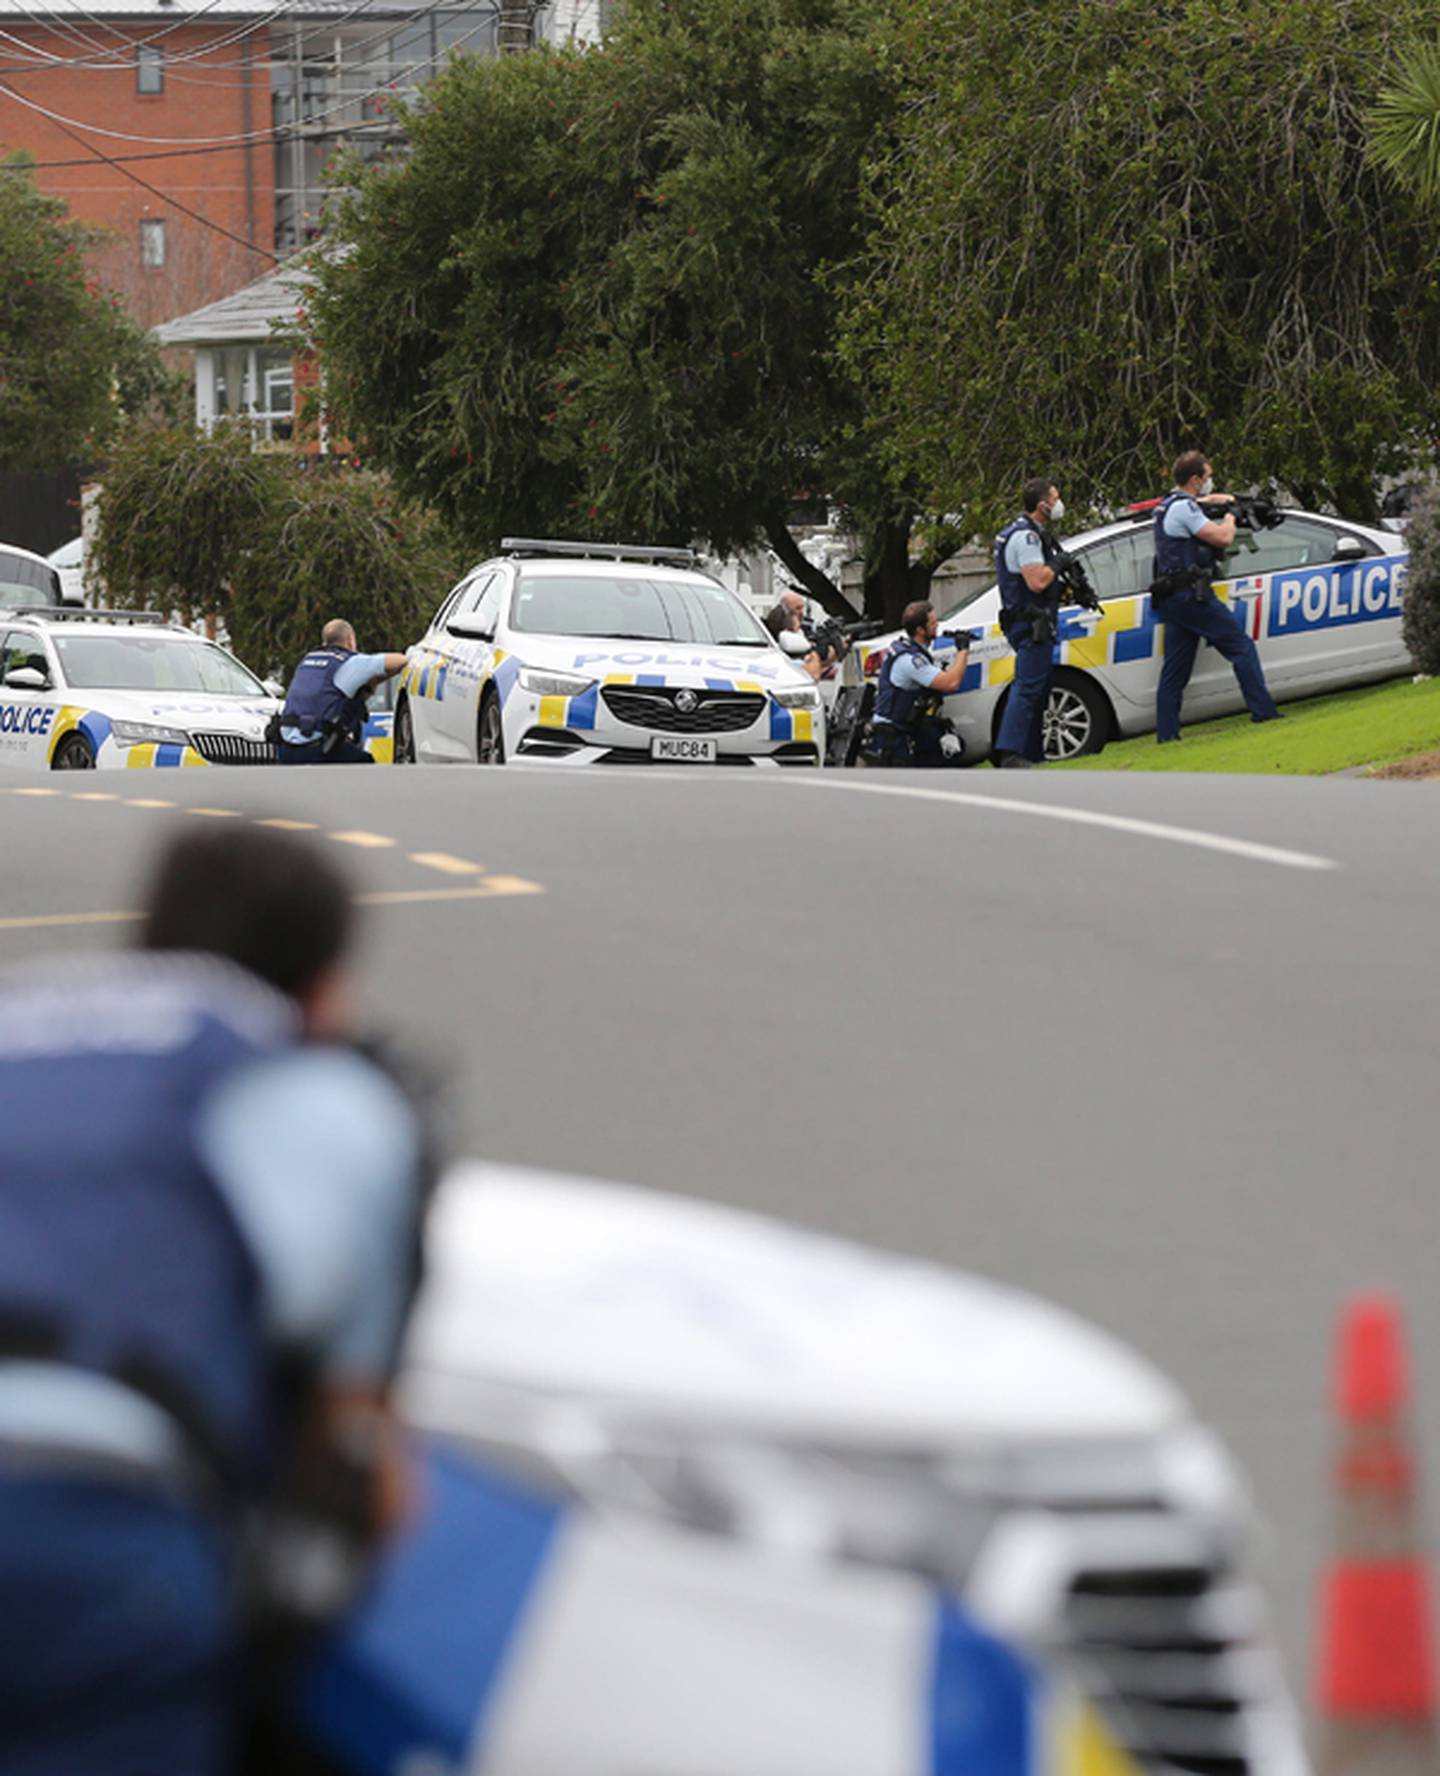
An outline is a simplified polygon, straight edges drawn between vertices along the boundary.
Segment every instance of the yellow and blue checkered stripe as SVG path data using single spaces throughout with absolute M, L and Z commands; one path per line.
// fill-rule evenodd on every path
M 88 741 L 97 760 L 102 748 L 112 735 L 112 723 L 106 715 L 77 706 L 62 706 L 51 733 L 48 761 L 53 762 L 58 746 L 67 735 L 78 731 Z M 189 744 L 147 742 L 124 748 L 124 762 L 127 768 L 175 768 L 185 766 L 205 766 L 209 762 Z

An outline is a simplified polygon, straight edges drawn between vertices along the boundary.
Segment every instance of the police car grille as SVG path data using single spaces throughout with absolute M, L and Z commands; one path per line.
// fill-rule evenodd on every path
M 1276 1671 L 1270 1658 L 1251 1638 L 1260 1629 L 1258 1600 L 1245 1584 L 1218 1567 L 1200 1564 L 1092 1568 L 1076 1574 L 1065 1603 L 1066 1646 L 1085 1685 L 1119 1741 L 1143 1769 L 1207 1776 L 1251 1776 L 1262 1769 L 1255 1716 L 1278 1700 Z
M 233 733 L 195 732 L 192 736 L 193 746 L 207 762 L 219 764 L 250 764 L 274 762 L 275 749 L 267 741 L 250 739 Z
M 667 733 L 698 734 L 741 731 L 753 725 L 767 707 L 764 694 L 699 689 L 691 694 L 697 699 L 695 708 L 687 711 L 676 707 L 677 689 L 669 687 L 606 687 L 601 692 L 608 711 L 621 723 Z

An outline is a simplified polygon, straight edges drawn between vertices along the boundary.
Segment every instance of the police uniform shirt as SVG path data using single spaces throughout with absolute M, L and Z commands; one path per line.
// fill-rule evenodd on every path
M 348 698 L 356 697 L 373 679 L 385 676 L 385 655 L 377 653 L 371 654 L 357 654 L 342 663 L 336 670 L 333 681 L 336 690 Z M 295 745 L 318 744 L 321 736 L 317 734 L 306 737 L 298 728 L 287 726 L 281 729 L 281 738 L 287 744 Z
M 1186 496 L 1172 502 L 1164 514 L 1163 527 L 1165 535 L 1172 538 L 1195 537 L 1208 520 L 1193 497 Z
M 410 1274 L 419 1132 L 399 1089 L 364 1058 L 344 1048 L 295 1047 L 249 1062 L 224 1078 L 202 1106 L 195 1128 L 196 1146 L 245 1239 L 261 1278 L 264 1329 L 271 1342 L 306 1349 L 326 1382 L 382 1383 L 388 1372 L 404 1315 Z M 10 1362 L 0 1376 L 0 1439 L 70 1448 L 161 1469 L 182 1459 L 180 1432 L 157 1406 L 102 1374 L 44 1362 Z
M 1038 530 L 1031 528 L 1014 531 L 1007 541 L 1005 552 L 1005 567 L 1017 575 L 1021 575 L 1024 567 L 1045 564 L 1044 550 Z
M 892 686 L 899 691 L 928 688 L 943 669 L 936 663 L 919 658 L 906 652 L 893 659 L 890 669 L 890 678 Z

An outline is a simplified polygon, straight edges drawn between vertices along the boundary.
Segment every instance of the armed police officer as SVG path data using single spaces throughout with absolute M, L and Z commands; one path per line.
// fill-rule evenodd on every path
M 1155 577 L 1151 589 L 1152 606 L 1164 627 L 1164 660 L 1157 688 L 1157 742 L 1179 741 L 1182 701 L 1201 639 L 1209 642 L 1231 664 L 1253 721 L 1261 722 L 1280 718 L 1267 685 L 1255 646 L 1237 615 L 1217 598 L 1212 587 L 1225 552 L 1235 543 L 1237 524 L 1232 511 L 1217 519 L 1202 509 L 1201 501 L 1231 504 L 1232 496 L 1214 494 L 1211 465 L 1202 451 L 1183 452 L 1172 467 L 1175 486 L 1154 514 Z
M 236 1663 L 243 1640 L 238 1581 L 268 1569 L 288 1581 L 355 1568 L 394 1517 L 405 1480 L 385 1395 L 415 1277 L 423 1166 L 419 1120 L 392 1079 L 348 1044 L 353 903 L 348 885 L 322 853 L 294 837 L 238 824 L 175 841 L 159 863 L 137 951 L 108 957 L 77 957 L 16 972 L 0 991 L 0 1516 L 0 1768 L 16 1776 L 218 1776 L 228 1768 L 239 1706 Z M 326 1538 L 260 1536 L 240 1558 L 239 1525 L 301 1521 L 299 1493 L 325 1500 Z M 291 1590 L 288 1620 L 346 1601 Z
M 968 639 L 958 642 L 954 661 L 942 669 L 929 650 L 938 633 L 938 621 L 932 603 L 915 600 L 902 613 L 902 636 L 888 649 L 881 666 L 874 711 L 871 720 L 867 757 L 872 764 L 889 767 L 945 765 L 959 760 L 964 748 L 950 721 L 939 714 L 938 701 L 943 696 L 959 690 L 968 662 Z
M 402 653 L 358 653 L 354 628 L 342 618 L 327 622 L 322 632 L 322 646 L 304 655 L 290 683 L 279 722 L 278 756 L 281 763 L 372 764 L 373 760 L 361 744 L 368 695 L 382 680 L 403 670 L 409 657 Z
M 1057 583 L 1062 551 L 1046 526 L 1064 516 L 1064 504 L 1056 485 L 1045 477 L 1034 477 L 1022 489 L 1022 513 L 1001 530 L 996 539 L 995 562 L 1001 597 L 1000 623 L 1015 654 L 1015 672 L 995 744 L 995 762 L 1003 767 L 1024 768 L 1043 762 L 1043 723 L 1051 686 L 1059 591 Z

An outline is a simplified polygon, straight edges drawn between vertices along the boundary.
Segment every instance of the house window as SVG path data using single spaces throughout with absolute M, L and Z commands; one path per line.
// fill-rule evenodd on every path
M 136 91 L 141 94 L 161 94 L 164 89 L 164 51 L 150 45 L 138 45 L 136 52 Z
M 163 267 L 166 261 L 166 225 L 163 219 L 144 218 L 140 223 L 141 264 L 148 268 Z

